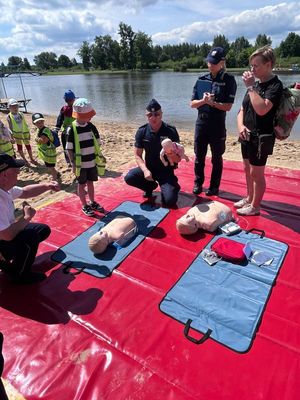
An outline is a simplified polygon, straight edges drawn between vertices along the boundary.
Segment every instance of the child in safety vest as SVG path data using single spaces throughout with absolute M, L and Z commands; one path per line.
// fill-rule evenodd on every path
M 73 171 L 77 179 L 78 185 L 78 193 L 82 206 L 82 211 L 85 215 L 94 216 L 94 211 L 105 212 L 104 208 L 97 203 L 94 198 L 94 182 L 98 180 L 98 175 L 104 175 L 105 171 L 105 158 L 102 154 L 101 149 L 101 143 L 99 133 L 95 125 L 90 122 L 91 119 L 96 113 L 91 104 L 86 98 L 77 98 L 73 104 L 73 116 L 75 119 L 67 131 L 67 142 L 66 146 Z M 90 201 L 87 204 L 86 197 L 86 186 L 88 196 Z
M 15 154 L 13 144 L 15 141 L 11 135 L 10 130 L 5 126 L 1 120 L 0 121 L 0 153 L 5 153 L 12 157 L 15 157 Z
M 45 126 L 45 120 L 43 114 L 39 113 L 34 113 L 32 116 L 32 123 L 36 126 L 37 130 L 37 135 L 36 139 L 38 152 L 38 157 L 43 161 L 49 172 L 53 180 L 58 181 L 57 180 L 60 175 L 55 169 L 57 153 L 56 152 L 56 148 L 54 144 L 54 139 L 51 130 Z
M 23 150 L 23 144 L 24 144 L 28 153 L 31 163 L 35 165 L 38 165 L 37 161 L 33 158 L 32 149 L 30 143 L 30 134 L 29 129 L 24 117 L 23 113 L 19 111 L 19 105 L 17 100 L 11 98 L 8 103 L 9 111 L 10 111 L 7 117 L 7 121 L 13 137 L 17 145 L 17 150 L 21 157 L 25 161 L 25 165 L 29 166 L 29 164 L 25 157 Z

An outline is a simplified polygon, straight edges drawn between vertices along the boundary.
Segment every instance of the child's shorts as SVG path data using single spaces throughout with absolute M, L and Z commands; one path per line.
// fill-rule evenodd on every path
M 89 168 L 83 168 L 80 170 L 80 174 L 78 178 L 77 176 L 77 180 L 79 184 L 84 184 L 88 181 L 97 181 L 98 179 L 98 174 L 96 166 L 95 167 Z
M 55 167 L 55 164 L 51 163 L 45 162 L 45 166 L 51 168 Z

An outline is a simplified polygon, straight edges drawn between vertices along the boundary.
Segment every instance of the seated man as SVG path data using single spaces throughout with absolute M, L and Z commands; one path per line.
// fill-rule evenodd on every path
M 29 283 L 38 282 L 46 278 L 44 274 L 31 271 L 31 267 L 35 260 L 38 248 L 40 242 L 44 241 L 50 234 L 50 226 L 43 224 L 30 222 L 36 212 L 27 202 L 23 202 L 23 215 L 19 220 L 15 220 L 13 199 L 20 198 L 26 199 L 37 196 L 48 190 L 58 191 L 60 188 L 57 182 L 53 182 L 42 184 L 33 184 L 22 188 L 15 185 L 20 168 L 25 165 L 24 160 L 16 159 L 5 154 L 0 154 L 0 252 L 3 259 L 0 264 L 0 268 L 12 278 L 13 282 L 24 283 Z
M 146 115 L 148 119 L 148 123 L 140 127 L 137 131 L 135 137 L 135 158 L 138 166 L 128 172 L 124 179 L 127 184 L 138 188 L 144 191 L 144 197 L 148 198 L 152 198 L 152 193 L 160 184 L 162 200 L 167 207 L 171 207 L 175 205 L 177 201 L 180 188 L 177 178 L 173 172 L 177 165 L 171 166 L 170 164 L 165 168 L 160 158 L 160 153 L 162 149 L 161 141 L 168 138 L 173 142 L 179 142 L 179 136 L 175 127 L 169 125 L 162 121 L 162 112 L 160 104 L 153 98 L 146 108 Z M 142 158 L 145 151 L 145 160 Z
M 124 244 L 130 240 L 137 232 L 137 226 L 133 218 L 129 217 L 122 216 L 118 216 L 103 227 L 89 239 L 89 247 L 91 251 L 95 254 L 99 254 L 103 253 L 106 249 L 108 245 L 114 242 L 124 242 Z
M 222 203 L 217 201 L 211 201 L 202 203 L 195 206 L 190 209 L 181 217 L 176 221 L 176 227 L 180 234 L 185 235 L 190 235 L 196 233 L 198 229 L 202 229 L 210 232 L 214 232 L 221 224 L 229 222 L 233 220 L 232 212 L 229 207 Z

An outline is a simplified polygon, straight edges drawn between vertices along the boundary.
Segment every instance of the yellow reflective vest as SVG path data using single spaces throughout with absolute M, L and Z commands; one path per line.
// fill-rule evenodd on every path
M 72 126 L 74 134 L 74 160 L 76 169 L 75 170 L 75 174 L 77 177 L 80 175 L 81 163 L 81 156 L 79 139 L 76 125 L 76 121 L 72 121 Z M 101 151 L 101 149 L 97 140 L 93 133 L 93 138 L 95 150 L 95 161 L 97 169 L 97 171 L 99 176 L 103 176 L 105 172 L 105 165 L 106 161 Z
M 19 114 L 21 115 L 22 119 L 22 126 L 20 127 L 15 120 L 15 119 L 11 111 L 8 115 L 10 119 L 12 128 L 12 133 L 17 145 L 18 143 L 19 145 L 23 144 L 28 145 L 30 144 L 30 134 L 28 126 L 25 120 L 24 116 L 20 111 Z

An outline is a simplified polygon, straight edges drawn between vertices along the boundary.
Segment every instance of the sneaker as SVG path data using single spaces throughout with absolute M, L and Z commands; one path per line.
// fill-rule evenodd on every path
M 38 283 L 43 281 L 48 277 L 43 273 L 30 271 L 25 274 L 13 277 L 13 283 L 20 284 L 29 284 Z
M 241 208 L 245 207 L 243 206 L 248 206 L 249 204 L 248 200 L 246 199 L 248 198 L 242 198 L 242 199 L 234 203 L 233 206 L 238 209 Z
M 251 216 L 260 215 L 260 209 L 261 208 L 257 207 L 256 208 L 251 205 L 247 205 L 249 206 L 246 206 L 237 210 L 237 214 L 245 216 Z
M 105 213 L 105 211 L 103 207 L 98 203 L 95 201 L 89 203 L 89 207 L 93 210 L 103 213 Z
M 198 184 L 195 184 L 193 189 L 193 193 L 198 195 L 199 194 L 202 192 L 202 186 Z
M 94 213 L 90 205 L 85 205 L 82 207 L 82 211 L 85 215 L 90 216 L 94 216 Z

